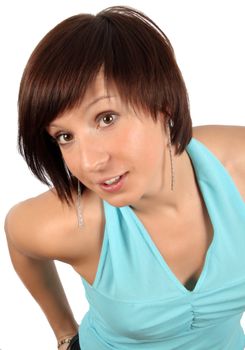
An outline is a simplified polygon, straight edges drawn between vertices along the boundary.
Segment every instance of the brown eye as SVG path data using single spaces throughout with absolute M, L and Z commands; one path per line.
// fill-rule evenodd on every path
M 104 114 L 99 120 L 99 125 L 102 129 L 103 128 L 107 127 L 114 123 L 116 119 L 116 115 L 115 115 L 111 113 L 107 113 L 109 114 Z
M 60 134 L 55 137 L 55 138 L 58 143 L 58 144 L 63 145 L 69 143 L 73 140 L 73 136 L 71 134 L 67 133 L 62 133 L 64 134 Z
M 105 116 L 103 117 L 103 121 L 105 124 L 109 124 L 113 121 L 113 117 L 110 115 Z

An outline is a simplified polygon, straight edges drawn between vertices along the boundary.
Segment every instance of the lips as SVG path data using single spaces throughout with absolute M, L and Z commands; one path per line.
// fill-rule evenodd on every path
M 118 177 L 118 179 L 127 173 L 123 173 L 121 174 L 109 177 L 102 179 L 96 183 L 100 185 L 106 184 L 109 185 L 114 183 L 114 180 L 117 180 Z
M 100 188 L 104 191 L 109 192 L 111 193 L 120 191 L 122 188 L 125 182 L 128 172 L 124 173 L 124 174 L 109 178 L 105 179 L 104 181 L 99 183 Z
M 109 179 L 111 180 L 106 180 L 104 183 L 108 185 L 111 185 L 119 181 L 119 180 L 121 176 L 120 175 L 113 178 Z

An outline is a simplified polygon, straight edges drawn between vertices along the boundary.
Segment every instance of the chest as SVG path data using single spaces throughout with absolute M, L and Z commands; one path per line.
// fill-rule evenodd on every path
M 185 285 L 187 289 L 193 289 L 202 271 L 205 261 L 207 250 L 213 239 L 213 227 L 205 206 L 201 208 L 190 210 L 190 213 L 178 218 L 168 218 L 161 216 L 148 219 L 138 216 L 145 228 L 153 244 L 159 252 L 171 271 L 180 282 L 181 284 Z M 97 238 L 93 235 L 93 242 L 89 245 L 93 248 L 88 255 L 87 259 L 83 259 L 82 263 L 75 269 L 92 285 L 94 281 L 100 258 L 103 240 L 102 232 L 105 229 L 102 227 L 100 231 L 101 233 Z
M 205 207 L 201 211 L 197 210 L 191 215 L 188 215 L 177 220 L 173 218 L 172 219 L 156 218 L 150 222 L 143 218 L 141 220 L 145 227 L 152 241 L 171 271 L 180 282 L 187 287 L 191 285 L 190 289 L 193 289 L 202 271 L 204 265 L 207 252 L 213 238 L 213 227 Z

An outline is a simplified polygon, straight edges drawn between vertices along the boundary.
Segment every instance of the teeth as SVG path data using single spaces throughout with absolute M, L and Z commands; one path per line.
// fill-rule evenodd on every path
M 106 184 L 110 185 L 116 182 L 120 179 L 120 176 L 118 176 L 109 180 L 105 181 L 105 185 Z

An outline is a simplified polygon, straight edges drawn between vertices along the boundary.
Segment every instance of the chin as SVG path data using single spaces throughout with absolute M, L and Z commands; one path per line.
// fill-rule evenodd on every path
M 137 203 L 140 199 L 141 197 L 138 195 L 134 194 L 128 195 L 130 194 L 124 194 L 120 195 L 112 195 L 101 198 L 111 205 L 115 207 L 122 207 L 126 206 L 133 205 L 133 203 Z

